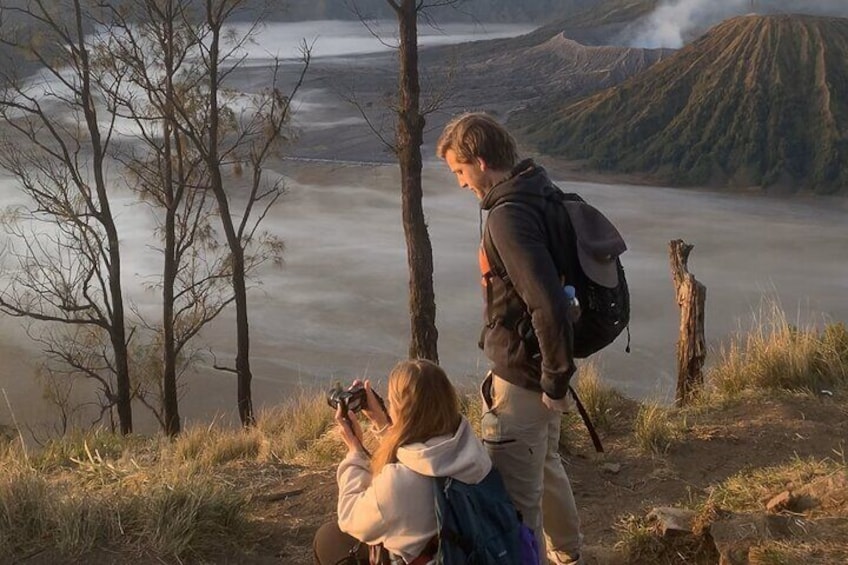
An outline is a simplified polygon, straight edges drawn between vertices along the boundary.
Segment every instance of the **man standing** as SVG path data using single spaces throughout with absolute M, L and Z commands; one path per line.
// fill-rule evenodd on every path
M 572 348 L 572 329 L 566 314 L 568 306 L 553 257 L 548 250 L 544 211 L 547 193 L 556 190 L 543 168 L 528 159 L 518 163 L 515 141 L 505 128 L 485 113 L 470 113 L 457 117 L 447 124 L 437 144 L 437 155 L 446 161 L 462 188 L 471 190 L 480 200 L 481 209 L 488 212 L 483 235 L 492 245 L 480 247 L 480 263 L 486 301 L 485 326 L 480 344 L 493 365 L 482 386 L 486 407 L 482 422 L 482 439 L 526 524 L 536 532 L 541 554 L 557 565 L 582 563 L 580 524 L 572 489 L 559 455 L 561 415 L 565 407 L 569 380 L 575 370 Z M 505 272 L 495 273 L 485 249 L 495 249 Z

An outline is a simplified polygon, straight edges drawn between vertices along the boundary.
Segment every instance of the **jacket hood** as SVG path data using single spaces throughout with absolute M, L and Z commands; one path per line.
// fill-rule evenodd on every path
M 422 475 L 433 477 L 451 477 L 468 484 L 478 484 L 490 472 L 492 465 L 488 453 L 466 419 L 463 416 L 459 427 L 453 436 L 439 436 L 422 443 L 409 444 L 399 448 L 397 454 L 398 461 L 410 469 Z
M 517 164 L 512 170 L 507 179 L 492 187 L 482 199 L 480 205 L 482 210 L 489 210 L 495 206 L 502 200 L 506 198 L 513 200 L 518 199 L 544 197 L 549 191 L 556 190 L 544 168 L 538 165 L 531 159 L 526 159 Z

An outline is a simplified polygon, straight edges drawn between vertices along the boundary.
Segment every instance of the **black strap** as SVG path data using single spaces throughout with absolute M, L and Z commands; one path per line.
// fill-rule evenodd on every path
M 486 313 L 487 315 L 486 326 L 490 329 L 495 327 L 496 321 L 493 316 L 492 313 L 493 296 L 492 273 L 490 272 L 483 275 L 486 297 Z
M 482 248 L 490 269 L 488 273 L 482 273 L 483 282 L 486 293 L 486 326 L 491 329 L 500 321 L 492 316 L 493 294 L 492 279 L 494 275 L 501 279 L 506 287 L 513 293 L 515 288 L 507 272 L 503 262 L 492 240 L 487 222 L 482 233 Z M 495 205 L 489 212 L 504 204 L 516 204 L 535 211 L 539 212 L 538 207 L 535 207 L 525 200 L 505 200 Z M 524 311 L 518 319 L 507 321 L 516 327 L 524 319 L 529 320 L 530 315 L 525 304 Z M 552 254 L 555 264 L 557 259 Z M 550 242 L 548 246 L 550 253 Z
M 566 193 L 558 190 L 547 198 L 553 201 L 562 209 L 557 211 L 558 215 L 556 219 L 561 225 L 552 225 L 549 217 L 550 209 L 546 209 L 546 214 L 545 218 L 549 236 L 548 249 L 553 258 L 563 280 L 563 284 L 570 284 L 578 288 L 582 283 L 574 266 L 578 263 L 577 254 L 577 236 L 568 212 L 565 208 L 565 202 L 585 202 L 580 196 L 574 193 Z M 562 242 L 560 229 L 565 229 L 566 243 L 565 249 L 557 249 Z
M 552 205 L 563 206 L 565 201 L 585 202 L 579 195 L 572 193 L 564 193 L 554 185 L 555 190 L 544 195 L 532 195 L 533 201 L 527 198 L 503 200 L 494 206 L 489 212 L 502 205 L 509 204 L 517 205 L 531 210 L 535 213 L 541 214 L 547 237 L 547 249 L 557 269 L 563 284 L 578 285 L 577 274 L 573 268 L 574 261 L 569 260 L 569 257 L 575 257 L 577 252 L 576 243 L 576 234 L 566 211 L 562 210 L 557 219 L 563 221 L 567 235 L 568 249 L 557 252 L 557 247 L 560 243 L 559 232 L 559 226 L 554 225 L 550 217 Z M 500 256 L 492 241 L 487 222 L 483 230 L 482 241 L 483 249 L 490 267 L 490 273 L 500 278 L 508 288 L 515 289 Z M 491 310 L 492 299 L 489 287 L 491 277 L 484 274 L 485 282 L 487 286 L 487 311 Z M 491 328 L 495 322 L 490 319 L 486 321 Z
M 604 451 L 601 441 L 593 425 L 585 408 L 579 398 L 574 388 L 569 384 L 569 390 L 573 397 L 579 413 L 585 424 L 589 433 L 595 448 L 598 453 L 603 453 Z

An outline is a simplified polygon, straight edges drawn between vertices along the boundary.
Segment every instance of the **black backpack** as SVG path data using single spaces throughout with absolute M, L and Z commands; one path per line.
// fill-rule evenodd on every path
M 629 324 L 630 310 L 630 297 L 624 270 L 618 255 L 625 247 L 620 235 L 611 222 L 599 211 L 583 200 L 579 195 L 554 189 L 547 196 L 536 198 L 538 205 L 527 198 L 503 201 L 513 204 L 535 207 L 542 206 L 548 238 L 548 248 L 560 273 L 563 284 L 574 286 L 580 307 L 580 316 L 573 327 L 574 346 L 574 358 L 586 358 L 613 342 Z M 609 248 L 614 258 L 614 267 L 617 280 L 614 287 L 604 286 L 591 278 L 581 264 L 578 251 L 578 240 L 585 249 L 591 247 Z M 483 247 L 493 272 L 505 281 L 507 285 L 511 284 L 499 255 L 493 245 L 487 229 L 483 235 Z M 519 325 L 527 326 L 530 331 L 522 331 L 526 341 L 534 341 L 536 337 L 531 325 L 529 313 L 526 312 Z M 538 343 L 528 345 L 528 351 L 538 351 Z M 590 241 L 600 233 L 604 236 L 602 241 Z M 583 232 L 575 230 L 576 226 L 583 228 Z M 631 351 L 628 338 L 627 352 Z M 614 268 L 611 261 L 609 268 Z
M 628 342 L 625 350 L 630 353 L 629 319 L 630 315 L 630 297 L 624 270 L 618 255 L 627 248 L 617 229 L 601 212 L 587 203 L 576 193 L 564 193 L 555 187 L 545 196 L 501 201 L 536 208 L 542 207 L 548 239 L 547 247 L 553 258 L 564 285 L 573 285 L 580 307 L 580 317 L 573 326 L 573 353 L 575 358 L 585 358 L 602 349 L 613 341 L 628 327 Z M 604 267 L 606 273 L 615 284 L 611 286 L 601 284 L 591 278 L 581 264 L 578 241 L 584 252 L 590 250 L 610 255 L 610 259 Z M 483 235 L 483 247 L 492 272 L 511 286 L 511 282 L 486 229 Z M 539 352 L 539 347 L 529 314 L 526 309 L 515 328 L 522 336 L 528 353 Z M 569 390 L 586 425 L 596 450 L 603 453 L 603 446 L 586 410 L 573 387 L 569 386 Z M 491 287 L 487 286 L 487 311 L 491 312 Z

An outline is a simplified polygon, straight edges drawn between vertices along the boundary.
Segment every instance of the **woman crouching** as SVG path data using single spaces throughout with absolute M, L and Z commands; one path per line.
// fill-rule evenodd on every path
M 444 371 L 426 359 L 399 362 L 390 373 L 388 381 L 388 415 L 383 411 L 369 383 L 365 381 L 367 404 L 362 411 L 370 421 L 379 444 L 370 460 L 362 445 L 362 431 L 354 415 L 347 418 L 340 405 L 335 416 L 348 452 L 336 471 L 339 491 L 338 523 L 324 524 L 316 534 L 314 544 L 315 562 L 320 565 L 369 563 L 368 545 L 372 552 L 371 563 L 379 562 L 373 552 L 380 546 L 397 561 L 408 564 L 425 565 L 435 556 L 437 525 L 432 477 L 451 477 L 465 483 L 476 484 L 483 480 L 492 468 L 490 458 L 468 422 L 461 414 L 458 395 Z

